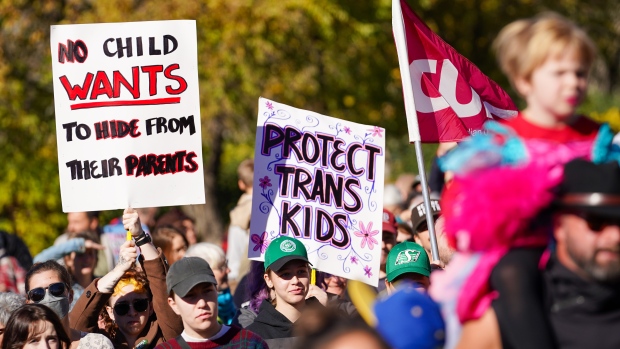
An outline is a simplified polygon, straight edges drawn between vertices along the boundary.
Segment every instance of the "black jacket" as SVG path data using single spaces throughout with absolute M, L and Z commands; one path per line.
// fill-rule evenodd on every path
M 292 337 L 293 323 L 288 318 L 278 311 L 275 308 L 269 301 L 266 300 L 262 302 L 256 318 L 253 323 L 246 328 L 247 329 L 257 334 L 261 337 L 266 340 L 268 339 Z
M 249 325 L 246 329 L 255 333 L 265 340 L 270 349 L 284 349 L 295 348 L 299 337 L 293 337 L 293 328 L 294 324 L 274 307 L 268 300 L 262 302 L 257 316 L 253 323 Z M 306 300 L 306 306 L 317 307 L 324 307 L 314 296 Z
M 567 269 L 556 258 L 551 257 L 544 274 L 548 309 L 551 323 L 556 337 L 558 347 L 563 349 L 582 348 L 620 348 L 620 284 L 610 285 L 585 280 Z

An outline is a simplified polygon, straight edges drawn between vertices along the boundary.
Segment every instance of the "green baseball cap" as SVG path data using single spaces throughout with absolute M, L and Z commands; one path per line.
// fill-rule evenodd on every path
M 278 271 L 288 262 L 294 260 L 301 260 L 310 263 L 307 256 L 307 250 L 301 241 L 287 236 L 280 236 L 270 242 L 264 257 L 264 263 L 265 269 L 269 268 L 274 271 Z
M 429 259 L 427 254 L 423 247 L 416 243 L 408 241 L 405 241 L 394 246 L 388 254 L 386 266 L 387 280 L 388 282 L 392 282 L 396 277 L 406 273 L 417 273 L 429 277 L 431 268 Z

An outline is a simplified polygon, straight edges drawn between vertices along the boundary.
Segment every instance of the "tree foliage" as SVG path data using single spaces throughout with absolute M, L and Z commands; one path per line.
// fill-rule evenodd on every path
M 238 197 L 235 168 L 242 159 L 253 156 L 253 145 L 256 126 L 257 100 L 261 96 L 294 106 L 353 121 L 378 125 L 387 128 L 389 155 L 393 177 L 403 171 L 417 171 L 413 147 L 407 145 L 406 131 L 399 70 L 392 36 L 390 0 L 174 0 L 132 1 L 120 0 L 98 1 L 72 0 L 0 0 L 0 157 L 3 161 L 0 173 L 0 227 L 21 234 L 35 253 L 50 243 L 66 224 L 65 215 L 61 212 L 56 147 L 49 36 L 49 25 L 62 24 L 181 19 L 196 19 L 198 35 L 198 58 L 207 204 L 185 208 L 197 221 L 198 229 L 205 239 L 217 241 L 222 237 L 228 212 Z M 599 94 L 617 90 L 620 62 L 619 10 L 617 1 L 601 0 L 594 2 L 571 0 L 520 0 L 508 2 L 497 0 L 423 0 L 410 3 L 416 12 L 442 37 L 494 79 L 509 89 L 497 66 L 489 47 L 496 34 L 504 25 L 517 18 L 533 15 L 542 10 L 554 10 L 571 17 L 590 32 L 599 46 L 602 57 L 595 76 Z M 614 117 L 609 104 L 604 108 L 592 101 L 587 110 Z M 432 145 L 425 148 L 428 157 L 435 150 Z

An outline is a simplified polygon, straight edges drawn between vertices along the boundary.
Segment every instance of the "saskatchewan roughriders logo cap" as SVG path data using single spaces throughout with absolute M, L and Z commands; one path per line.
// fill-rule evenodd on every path
M 395 245 L 388 254 L 386 266 L 387 281 L 392 282 L 397 277 L 406 273 L 415 273 L 430 277 L 430 262 L 427 254 L 423 247 L 416 243 L 408 241 Z
M 286 236 L 280 236 L 270 242 L 264 256 L 264 263 L 265 269 L 269 268 L 274 271 L 278 271 L 288 262 L 294 260 L 302 260 L 309 263 L 305 246 L 299 240 Z

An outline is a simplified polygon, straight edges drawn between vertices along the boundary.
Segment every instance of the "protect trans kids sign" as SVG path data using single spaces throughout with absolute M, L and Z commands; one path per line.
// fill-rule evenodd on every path
M 358 124 L 299 109 L 262 98 L 259 102 L 258 122 L 255 152 L 253 198 L 249 247 L 249 258 L 262 260 L 269 242 L 282 234 L 301 240 L 306 247 L 313 267 L 325 272 L 377 286 L 381 253 L 382 207 L 385 152 L 385 130 L 379 127 Z

